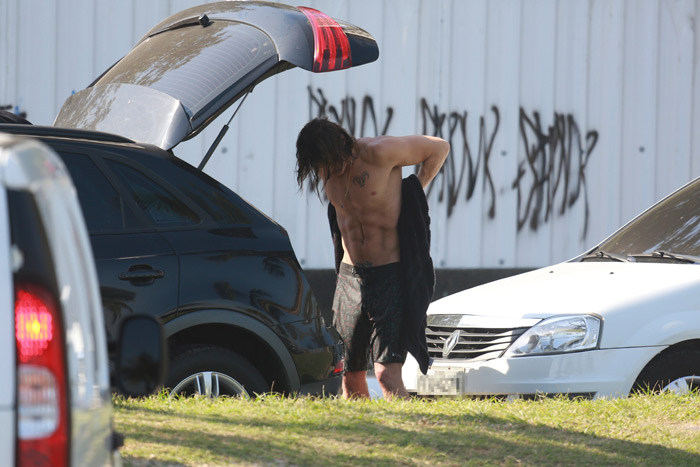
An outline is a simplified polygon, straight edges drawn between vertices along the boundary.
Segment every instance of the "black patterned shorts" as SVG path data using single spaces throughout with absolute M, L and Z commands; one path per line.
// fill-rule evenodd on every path
M 333 304 L 333 323 L 345 343 L 346 370 L 351 371 L 360 371 L 372 369 L 372 362 L 385 363 L 404 363 L 408 352 L 400 347 L 400 329 L 403 311 L 400 282 L 400 264 L 395 263 L 374 267 L 356 267 L 342 262 L 339 270 Z

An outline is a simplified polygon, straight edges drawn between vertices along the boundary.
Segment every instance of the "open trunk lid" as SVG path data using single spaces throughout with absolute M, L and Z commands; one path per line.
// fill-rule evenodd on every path
M 378 47 L 372 36 L 356 26 L 335 20 L 314 9 L 257 1 L 229 1 L 202 5 L 185 10 L 166 19 L 149 31 L 128 54 L 115 64 L 87 88 L 69 97 L 61 109 L 54 123 L 58 127 L 94 130 L 118 134 L 139 142 L 152 144 L 167 150 L 194 136 L 257 83 L 273 75 L 294 67 L 314 72 L 334 71 L 371 62 L 378 58 Z

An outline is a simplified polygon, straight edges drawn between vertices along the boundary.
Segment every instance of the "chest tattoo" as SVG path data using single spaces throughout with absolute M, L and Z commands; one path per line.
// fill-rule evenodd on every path
M 361 187 L 364 187 L 368 178 L 369 178 L 369 174 L 367 171 L 363 171 L 360 175 L 358 175 L 353 178 L 353 182 Z

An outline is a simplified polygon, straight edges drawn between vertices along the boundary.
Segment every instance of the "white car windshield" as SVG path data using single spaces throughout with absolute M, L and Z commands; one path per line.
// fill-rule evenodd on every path
M 689 256 L 696 260 L 700 258 L 700 178 L 682 188 L 649 209 L 598 246 L 592 253 L 604 252 L 606 254 L 635 257 L 646 255 L 652 255 L 656 257 L 672 257 Z

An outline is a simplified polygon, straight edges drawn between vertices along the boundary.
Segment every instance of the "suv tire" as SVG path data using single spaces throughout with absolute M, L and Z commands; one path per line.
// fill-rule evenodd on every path
M 269 387 L 261 373 L 247 360 L 238 354 L 222 347 L 207 345 L 189 347 L 175 355 L 171 362 L 169 374 L 165 385 L 171 389 L 171 395 L 190 395 L 199 394 L 214 397 L 222 395 L 247 397 L 269 391 Z

